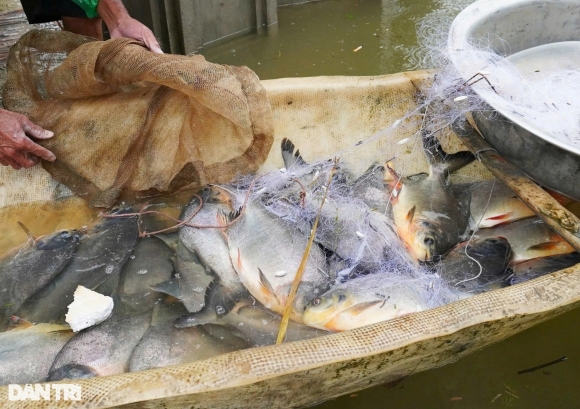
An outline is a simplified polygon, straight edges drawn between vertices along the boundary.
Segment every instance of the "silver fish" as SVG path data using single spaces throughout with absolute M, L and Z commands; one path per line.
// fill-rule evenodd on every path
M 230 309 L 246 290 L 239 278 L 229 258 L 229 250 L 224 236 L 220 229 L 210 228 L 196 228 L 184 226 L 179 229 L 179 240 L 218 278 L 219 291 L 223 293 L 224 300 L 229 300 Z M 191 222 L 199 225 L 216 226 L 218 222 L 218 215 L 219 211 L 228 213 L 234 210 L 230 194 L 225 190 L 216 186 L 206 186 L 201 193 L 203 205 Z M 194 197 L 189 205 L 185 208 L 181 217 L 182 220 L 188 219 L 199 206 L 199 200 Z M 190 259 L 185 252 L 181 252 L 182 260 Z M 194 270 L 198 272 L 198 267 L 190 265 Z
M 131 372 L 187 363 L 210 358 L 219 355 L 241 349 L 246 348 L 247 344 L 238 339 L 238 345 L 234 346 L 219 339 L 213 337 L 201 327 L 176 328 L 172 322 L 161 322 L 152 326 L 132 352 L 128 368 Z
M 77 231 L 62 231 L 39 239 L 0 260 L 0 323 L 19 309 L 27 299 L 51 281 L 70 261 L 79 244 L 81 233 Z
M 475 233 L 475 237 L 483 238 L 498 237 L 503 237 L 510 243 L 513 253 L 512 264 L 516 264 L 534 258 L 574 252 L 574 248 L 569 244 L 559 235 L 549 228 L 547 224 L 537 217 L 532 217 L 487 229 L 480 229 Z
M 535 216 L 534 212 L 510 190 L 507 186 L 497 179 L 493 179 L 475 183 L 469 189 L 471 194 L 470 207 L 470 226 L 473 231 L 479 228 L 487 228 Z
M 231 214 L 224 222 L 237 221 L 226 230 L 229 253 L 232 263 L 241 281 L 251 294 L 264 305 L 275 312 L 283 313 L 289 291 L 307 246 L 308 236 L 302 233 L 291 223 L 287 223 L 269 212 L 257 199 L 248 203 L 242 214 Z M 316 246 L 312 246 L 301 283 L 298 289 L 293 307 L 292 319 L 300 322 L 303 308 L 310 300 L 328 289 L 329 277 L 325 271 L 326 261 L 323 251 Z
M 281 320 L 281 316 L 258 304 L 252 304 L 251 300 L 241 300 L 229 313 L 221 317 L 216 314 L 206 314 L 186 316 L 176 320 L 176 327 L 188 327 L 194 325 L 201 326 L 212 335 L 219 338 L 232 333 L 236 336 L 243 339 L 249 343 L 249 347 L 255 347 L 272 345 L 276 342 Z M 328 332 L 290 321 L 288 327 L 285 341 L 289 342 L 313 338 L 327 334 Z
M 449 155 L 444 152 L 435 137 L 427 135 L 423 139 L 424 149 L 429 165 L 429 173 L 402 178 L 389 167 L 389 171 L 393 174 L 393 180 L 390 184 L 392 191 L 392 210 L 395 225 L 400 238 L 404 241 L 413 257 L 420 261 L 432 261 L 435 257 L 442 256 L 460 241 L 460 236 L 465 233 L 468 223 L 468 211 L 453 194 L 449 187 L 446 176 L 451 172 L 465 165 L 474 159 L 472 153 L 465 151 Z
M 72 330 L 67 326 L 43 323 L 21 329 L 15 329 L 0 333 L 0 385 L 13 384 L 23 384 L 44 382 L 51 366 L 57 354 L 73 335 Z
M 73 379 L 97 376 L 103 376 L 123 373 L 128 371 L 131 354 L 133 350 L 150 326 L 151 312 L 137 315 L 131 315 L 115 314 L 100 324 L 79 332 L 64 346 L 55 359 L 50 370 L 47 381 L 56 381 L 64 379 Z
M 394 274 L 383 272 L 358 277 L 337 285 L 327 292 L 313 300 L 306 308 L 303 315 L 304 324 L 317 328 L 335 332 L 348 330 L 380 322 L 415 312 L 425 310 L 459 298 L 452 293 L 447 291 L 441 280 L 434 276 L 414 277 L 398 277 Z
M 138 236 L 137 222 L 136 218 L 113 218 L 104 220 L 83 236 L 80 244 L 74 256 L 68 265 L 47 285 L 28 299 L 18 311 L 17 315 L 35 323 L 48 322 L 63 322 L 68 306 L 73 300 L 73 294 L 79 284 L 90 289 L 96 288 L 109 280 L 118 280 L 121 269 L 129 257 L 137 242 Z M 128 211 L 122 210 L 113 214 L 122 214 Z

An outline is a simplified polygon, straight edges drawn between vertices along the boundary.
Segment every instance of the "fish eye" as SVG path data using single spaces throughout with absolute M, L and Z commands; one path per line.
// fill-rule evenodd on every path
M 321 298 L 317 297 L 313 299 L 311 303 L 314 306 L 319 306 L 321 302 Z
M 434 239 L 430 237 L 428 237 L 423 240 L 425 245 L 429 246 L 433 246 L 435 243 Z

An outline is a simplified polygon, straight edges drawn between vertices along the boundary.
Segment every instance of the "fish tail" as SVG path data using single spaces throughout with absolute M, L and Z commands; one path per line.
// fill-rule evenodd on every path
M 296 166 L 303 166 L 307 164 L 302 157 L 298 149 L 294 153 L 295 147 L 294 143 L 289 140 L 288 138 L 284 138 L 281 144 L 282 156 L 286 169 Z

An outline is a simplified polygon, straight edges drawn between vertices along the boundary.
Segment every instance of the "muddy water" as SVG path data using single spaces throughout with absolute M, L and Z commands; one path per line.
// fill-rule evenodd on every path
M 330 75 L 376 75 L 431 67 L 435 64 L 428 59 L 426 49 L 417 43 L 417 27 L 421 35 L 437 43 L 438 38 L 444 37 L 445 27 L 459 11 L 472 1 L 380 0 L 326 0 L 318 2 L 279 8 L 279 26 L 266 34 L 246 36 L 227 43 L 207 48 L 202 52 L 209 61 L 249 66 L 263 79 L 286 77 Z M 580 309 L 577 309 L 471 355 L 454 364 L 414 375 L 392 388 L 377 387 L 318 405 L 319 409 L 374 408 L 421 409 L 458 408 L 578 408 L 580 400 L 578 381 L 580 374 L 580 355 L 578 323 L 580 319 Z M 517 371 L 553 361 L 566 355 L 568 359 L 557 364 L 529 373 L 518 375 Z M 430 23 L 421 26 L 422 20 Z
M 417 69 L 431 65 L 430 61 L 425 61 L 426 54 L 425 49 L 419 46 L 417 40 L 418 34 L 431 38 L 438 38 L 446 31 L 439 26 L 421 27 L 423 21 L 450 22 L 455 14 L 472 1 L 416 1 L 406 0 L 325 0 L 301 5 L 282 7 L 278 9 L 279 23 L 265 33 L 246 36 L 215 46 L 208 47 L 201 53 L 210 61 L 219 63 L 250 66 L 262 79 L 326 75 L 377 75 Z

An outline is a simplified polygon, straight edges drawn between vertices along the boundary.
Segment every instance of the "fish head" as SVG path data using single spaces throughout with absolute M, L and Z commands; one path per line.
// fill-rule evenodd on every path
M 418 218 L 410 224 L 409 229 L 408 237 L 405 241 L 409 250 L 415 259 L 419 261 L 428 262 L 435 261 L 446 253 L 458 243 L 459 239 L 459 232 L 456 225 L 449 223 L 444 219 L 434 219 Z
M 47 236 L 40 238 L 37 244 L 37 249 L 46 251 L 55 250 L 61 248 L 69 243 L 75 242 L 79 242 L 81 238 L 82 234 L 79 230 L 68 230 L 62 231 L 53 235 Z
M 510 244 L 509 244 L 508 240 L 502 237 L 493 237 L 489 238 L 480 238 L 472 240 L 467 247 L 467 254 L 477 256 L 482 258 L 503 259 L 509 259 L 512 253 Z
M 302 316 L 303 322 L 307 325 L 317 328 L 323 329 L 327 329 L 326 325 L 336 316 L 345 310 L 349 309 L 354 304 L 354 299 L 348 291 L 342 289 L 338 289 L 334 291 L 330 291 L 323 295 L 315 298 L 307 305 Z

